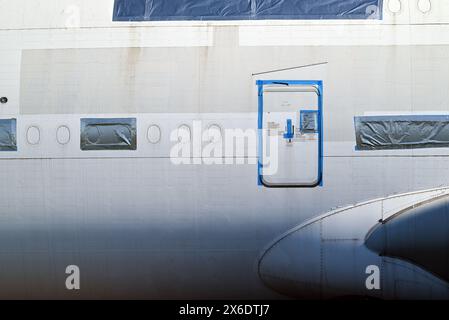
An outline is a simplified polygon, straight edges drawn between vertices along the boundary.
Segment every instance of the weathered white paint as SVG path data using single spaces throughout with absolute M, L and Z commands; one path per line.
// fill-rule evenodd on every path
M 112 0 L 0 0 L 0 96 L 7 96 L 10 102 L 0 107 L 1 118 L 17 118 L 18 153 L 0 153 L 0 221 L 0 298 L 74 298 L 64 289 L 65 267 L 72 264 L 79 265 L 84 279 L 78 298 L 272 298 L 279 297 L 263 286 L 257 275 L 257 260 L 264 245 L 286 230 L 332 208 L 371 199 L 384 199 L 371 204 L 370 210 L 359 210 L 360 217 L 347 216 L 358 228 L 345 228 L 347 219 L 324 226 L 328 237 L 362 236 L 375 219 L 388 216 L 422 197 L 413 195 L 385 200 L 387 195 L 432 188 L 447 184 L 449 177 L 448 149 L 426 150 L 354 152 L 353 116 L 371 112 L 424 113 L 429 112 L 446 113 L 449 100 L 449 49 L 448 44 L 449 2 L 432 0 L 432 10 L 424 15 L 413 1 L 404 1 L 401 12 L 394 15 L 385 10 L 383 21 L 268 21 L 234 22 L 164 22 L 122 23 L 112 22 Z M 255 128 L 257 121 L 257 94 L 254 82 L 259 79 L 322 79 L 325 87 L 325 175 L 323 188 L 300 190 L 270 190 L 257 186 L 257 165 L 196 165 L 174 166 L 168 158 L 170 132 L 195 120 L 203 120 L 204 129 L 215 123 L 222 128 Z M 136 117 L 138 121 L 138 151 L 82 152 L 80 148 L 80 121 L 82 117 Z M 366 265 L 360 264 L 373 258 L 365 251 L 345 250 L 328 245 L 324 250 L 329 261 L 358 261 L 338 276 L 339 269 L 329 269 L 330 289 L 345 284 L 351 288 L 349 273 L 364 272 Z M 428 275 L 403 262 L 404 279 L 418 279 L 418 285 L 427 285 Z M 328 65 L 251 76 L 255 73 L 326 61 Z M 162 132 L 160 143 L 153 144 L 148 141 L 148 127 L 157 124 Z M 40 128 L 39 145 L 27 144 L 27 130 L 32 125 Z M 301 264 L 301 256 L 286 257 L 313 273 L 319 271 L 314 264 Z M 319 257 L 319 244 L 312 243 L 306 248 Z M 385 266 L 393 265 L 391 274 L 398 270 L 397 262 L 385 259 Z M 314 224 L 310 231 L 313 238 L 320 229 Z M 146 72 L 137 76 L 131 65 Z M 113 71 L 122 76 L 114 78 L 104 70 Z M 127 55 L 137 58 L 133 63 L 126 62 Z M 148 57 L 160 58 L 149 63 Z M 437 196 L 431 191 L 425 197 Z

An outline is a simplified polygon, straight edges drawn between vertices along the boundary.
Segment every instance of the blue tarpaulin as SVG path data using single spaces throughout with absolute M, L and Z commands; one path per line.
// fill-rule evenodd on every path
M 381 19 L 383 0 L 115 0 L 114 13 L 114 21 L 148 21 L 193 20 L 251 20 L 274 19 L 292 19 L 296 20 L 317 19 Z

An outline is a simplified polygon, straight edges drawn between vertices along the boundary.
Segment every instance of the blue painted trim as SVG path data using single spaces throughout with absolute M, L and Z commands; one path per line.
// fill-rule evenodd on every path
M 262 162 L 263 156 L 263 151 L 262 147 L 263 143 L 263 92 L 263 83 L 257 81 L 258 89 L 258 142 L 259 153 L 258 160 L 258 182 L 259 186 L 263 186 L 262 179 L 262 172 L 263 166 Z
M 323 109 L 324 105 L 323 100 L 323 85 L 322 81 L 320 81 L 319 86 L 319 91 L 318 104 L 319 102 L 318 111 L 319 109 L 318 118 L 319 126 L 318 130 L 319 140 L 319 153 L 318 157 L 319 165 L 318 172 L 320 184 L 319 183 L 320 187 L 322 187 L 324 183 L 323 173 L 324 167 L 324 134 Z
M 323 186 L 324 156 L 324 132 L 323 101 L 324 92 L 323 87 L 323 81 L 319 80 L 257 80 L 256 83 L 258 87 L 258 129 L 259 133 L 258 142 L 258 185 L 264 185 L 262 172 L 263 166 L 263 123 L 264 101 L 263 96 L 264 86 L 271 85 L 284 85 L 288 86 L 293 85 L 316 86 L 318 93 L 318 111 L 314 111 L 318 113 L 318 145 L 318 169 L 317 176 L 318 186 Z M 297 185 L 298 188 L 307 186 Z M 314 186 L 310 186 L 309 188 L 316 187 Z

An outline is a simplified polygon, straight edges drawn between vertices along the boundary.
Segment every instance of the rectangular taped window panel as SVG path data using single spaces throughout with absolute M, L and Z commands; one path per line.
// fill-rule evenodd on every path
M 308 111 L 301 111 L 300 114 L 300 126 L 301 132 L 306 133 L 314 133 L 318 132 L 318 112 L 316 111 L 310 111 L 306 110 Z
M 412 115 L 408 116 L 371 116 L 355 117 L 355 125 L 357 150 L 380 150 L 403 149 L 432 148 L 449 147 L 449 115 Z
M 16 119 L 0 119 L 0 151 L 17 151 L 16 127 Z
M 85 151 L 96 150 L 137 150 L 137 137 L 136 118 L 131 118 L 113 119 L 105 118 L 103 119 L 81 119 L 81 149 Z
M 329 19 L 382 19 L 382 12 L 383 0 L 225 0 L 115 0 L 113 21 L 150 21 L 191 20 L 250 20 L 273 19 L 286 19 L 299 20 L 316 19 L 320 20 Z

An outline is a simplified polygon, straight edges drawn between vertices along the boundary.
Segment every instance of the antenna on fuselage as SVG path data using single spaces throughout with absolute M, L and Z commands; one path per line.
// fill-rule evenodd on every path
M 328 64 L 328 62 L 319 62 L 321 63 L 316 63 L 304 65 L 292 67 L 280 69 L 278 69 L 267 71 L 257 73 L 253 73 L 252 76 L 256 76 L 261 75 L 278 72 L 293 70 L 298 69 L 305 68 L 322 65 Z

